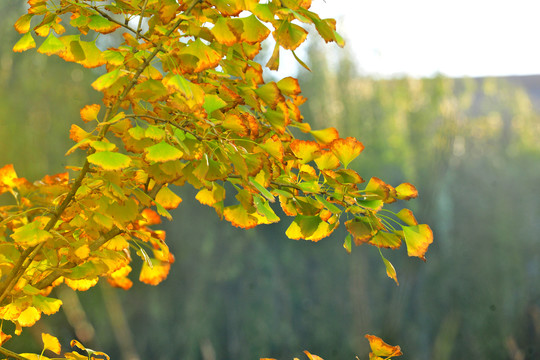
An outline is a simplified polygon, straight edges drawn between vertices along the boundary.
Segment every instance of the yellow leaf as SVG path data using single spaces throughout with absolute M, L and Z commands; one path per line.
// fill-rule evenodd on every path
M 87 105 L 82 109 L 80 110 L 80 114 L 83 121 L 85 122 L 89 122 L 97 119 L 97 116 L 100 110 L 100 105 L 96 104 L 91 104 L 93 105 Z
M 316 355 L 312 354 L 306 350 L 304 352 L 308 357 L 311 360 L 323 360 L 322 358 Z
M 166 278 L 169 272 L 170 268 L 170 263 L 162 261 L 155 259 L 150 259 L 151 266 L 146 262 L 143 263 L 139 278 L 141 282 L 152 285 L 157 285 Z
M 379 357 L 386 358 L 403 355 L 399 346 L 392 346 L 386 343 L 380 338 L 376 336 L 367 334 L 369 335 L 365 335 L 369 342 L 370 347 L 372 351 L 370 354 L 370 358 L 372 354 Z
M 11 335 L 6 334 L 0 330 L 0 346 L 1 346 L 5 343 L 10 339 L 13 337 Z
M 71 289 L 81 291 L 85 291 L 96 285 L 98 282 L 99 278 L 95 277 L 97 278 L 89 279 L 82 279 L 76 280 L 65 278 L 64 280 L 67 286 L 69 286 Z
M 238 205 L 229 206 L 224 209 L 224 215 L 225 219 L 229 221 L 233 226 L 248 229 L 252 228 L 258 225 L 258 221 L 256 217 L 249 213 L 242 205 L 238 204 Z
M 118 251 L 129 248 L 129 244 L 126 240 L 122 235 L 117 235 L 103 245 L 104 248 L 115 251 Z
M 182 201 L 183 200 L 166 186 L 165 186 L 161 188 L 156 196 L 155 201 L 165 208 L 166 209 L 174 209 L 178 207 L 178 206 Z
M 404 238 L 407 245 L 407 251 L 409 256 L 415 256 L 420 258 L 426 262 L 425 255 L 429 246 L 433 241 L 433 233 L 428 225 L 422 224 L 423 225 L 409 226 L 404 226 L 403 229 Z
M 32 307 L 28 307 L 28 308 L 21 312 L 17 320 L 20 325 L 24 327 L 28 327 L 33 325 L 40 319 L 41 315 L 41 314 L 36 308 Z
M 337 139 L 331 142 L 329 146 L 336 156 L 342 163 L 345 168 L 347 168 L 348 164 L 358 156 L 363 150 L 364 146 L 361 142 L 356 139 L 352 137 L 348 137 L 344 139 Z
M 294 154 L 299 160 L 301 164 L 307 163 L 320 156 L 321 155 L 320 148 L 319 144 L 313 141 L 293 140 L 290 144 L 290 148 Z
M 61 351 L 61 346 L 57 338 L 51 335 L 46 333 L 42 333 L 42 339 L 44 346 L 44 350 L 49 350 L 59 355 Z

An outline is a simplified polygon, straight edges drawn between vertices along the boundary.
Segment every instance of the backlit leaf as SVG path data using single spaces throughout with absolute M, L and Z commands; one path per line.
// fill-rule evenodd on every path
M 147 262 L 143 262 L 142 268 L 140 273 L 139 280 L 144 283 L 151 285 L 156 285 L 163 281 L 168 275 L 170 268 L 170 263 L 161 261 L 156 259 L 150 259 L 151 263 L 151 267 Z
M 278 21 L 279 25 L 273 33 L 274 39 L 284 48 L 290 50 L 294 50 L 306 39 L 307 35 L 307 31 L 301 27 L 288 21 L 282 20 L 284 21 Z
M 42 339 L 44 346 L 44 350 L 49 350 L 57 354 L 60 354 L 61 350 L 61 346 L 57 338 L 51 335 L 46 333 L 42 333 Z
M 352 234 L 355 244 L 358 245 L 369 241 L 377 231 L 373 227 L 369 222 L 365 221 L 361 218 L 357 218 L 345 222 L 346 227 L 348 231 Z
M 339 138 L 339 134 L 337 130 L 333 127 L 332 127 L 320 130 L 314 130 L 310 131 L 310 134 L 314 137 L 317 142 L 323 145 L 327 145 L 331 143 L 333 141 Z
M 67 286 L 74 290 L 81 291 L 86 291 L 97 284 L 99 280 L 100 279 L 96 277 L 94 278 L 87 278 L 75 280 L 66 278 L 64 280 Z
M 407 209 L 403 209 L 395 215 L 405 223 L 410 226 L 418 225 L 418 223 L 411 210 Z
M 367 334 L 369 335 L 365 335 L 369 342 L 372 353 L 369 353 L 374 355 L 382 358 L 386 358 L 403 355 L 399 346 L 392 346 L 386 343 L 380 338 L 376 336 Z
M 65 45 L 51 32 L 45 40 L 37 50 L 37 52 L 48 55 L 50 55 L 58 53 L 64 50 L 65 49 Z
M 87 68 L 93 68 L 98 67 L 104 65 L 106 61 L 101 50 L 96 46 L 95 41 L 89 42 L 84 41 L 80 41 L 79 44 L 81 48 L 84 53 L 84 59 L 77 60 L 77 62 Z M 102 91 L 97 89 L 95 90 Z
M 97 116 L 100 110 L 101 106 L 97 104 L 93 104 L 91 105 L 87 105 L 83 108 L 80 110 L 80 114 L 83 121 L 86 122 L 97 120 Z
M 33 300 L 33 306 L 37 308 L 40 311 L 46 314 L 46 315 L 50 315 L 56 313 L 60 308 L 62 304 L 61 300 L 43 296 L 38 294 L 39 295 L 34 295 Z
M 277 82 L 277 85 L 280 91 L 284 94 L 289 96 L 293 95 L 297 95 L 301 93 L 301 90 L 297 79 L 290 77 L 285 77 Z
M 196 40 L 190 43 L 179 52 L 180 60 L 180 68 L 186 73 L 199 72 L 216 67 L 219 63 L 221 59 L 221 55 L 216 51 L 204 43 L 198 38 Z
M 320 146 L 316 142 L 312 141 L 297 140 L 293 140 L 290 145 L 290 148 L 295 155 L 295 156 L 299 158 L 300 163 L 303 164 L 307 163 L 320 156 Z
M 306 350 L 304 352 L 309 359 L 310 360 L 323 360 L 322 358 L 316 355 L 312 354 Z
M 180 150 L 164 141 L 162 141 L 159 143 L 151 146 L 145 149 L 145 156 L 148 161 L 163 162 L 175 160 L 182 158 L 183 154 Z
M 395 269 L 391 262 L 389 261 L 380 253 L 382 259 L 384 263 L 386 268 L 386 272 L 388 276 L 389 277 L 395 281 L 398 286 L 399 286 L 399 283 L 397 278 L 397 274 Z
M 412 198 L 416 198 L 418 196 L 418 192 L 417 190 L 412 184 L 408 183 L 403 183 L 401 184 L 395 188 L 397 194 L 397 198 L 400 199 L 404 200 L 408 200 Z
M 369 243 L 378 247 L 395 249 L 401 247 L 401 238 L 395 234 L 382 231 L 379 231 L 372 237 Z
M 219 43 L 224 45 L 231 46 L 238 42 L 238 40 L 236 36 L 231 30 L 227 24 L 228 21 L 223 17 L 219 17 L 214 26 L 211 30 L 211 32 Z
M 211 94 L 205 96 L 203 106 L 209 116 L 212 112 L 213 112 L 222 108 L 226 106 L 228 104 L 222 99 L 216 95 Z
M 95 31 L 103 34 L 107 34 L 113 32 L 121 26 L 117 24 L 112 22 L 105 18 L 99 15 L 91 15 L 89 18 L 90 20 L 87 25 L 88 27 L 89 28 Z
M 41 224 L 37 221 L 35 221 L 20 227 L 14 230 L 14 232 L 11 236 L 17 244 L 23 244 L 29 246 L 33 246 L 52 238 L 52 235 L 48 232 L 40 228 Z
M 30 32 L 27 32 L 25 35 L 20 38 L 14 46 L 12 50 L 15 52 L 22 52 L 32 48 L 35 48 L 36 46 L 35 40 L 33 38 Z
M 163 186 L 159 191 L 156 196 L 156 202 L 163 206 L 166 209 L 174 209 L 178 207 L 178 206 L 182 201 L 183 200 L 166 186 Z
M 243 23 L 243 30 L 240 35 L 241 41 L 245 42 L 249 44 L 253 44 L 261 42 L 269 36 L 270 30 L 263 24 L 253 15 L 250 16 L 239 19 L 237 19 Z
M 101 91 L 108 88 L 114 84 L 118 79 L 121 75 L 120 69 L 119 68 L 110 72 L 106 73 L 98 78 L 92 83 L 92 87 L 97 91 Z
M 287 237 L 294 240 L 302 239 L 314 241 L 316 242 L 327 237 L 332 233 L 334 229 L 331 225 L 324 221 L 318 216 L 311 216 L 297 215 L 289 227 L 286 232 Z
M 229 221 L 233 226 L 248 229 L 252 228 L 258 225 L 257 218 L 247 212 L 247 211 L 242 205 L 238 204 L 233 206 L 225 207 L 223 212 L 225 219 Z
M 348 164 L 353 160 L 361 153 L 364 148 L 364 146 L 361 142 L 356 139 L 352 137 L 348 137 L 344 139 L 337 139 L 333 141 L 329 144 L 331 150 L 341 162 L 346 169 Z
M 32 14 L 24 14 L 15 22 L 14 26 L 17 31 L 22 34 L 27 33 L 29 32 L 30 28 L 31 19 L 32 19 L 34 15 Z
M 40 313 L 36 308 L 32 307 L 28 307 L 28 308 L 21 312 L 17 319 L 18 323 L 22 326 L 25 327 L 29 327 L 33 325 L 40 319 L 41 315 Z
M 128 156 L 117 152 L 103 151 L 101 152 L 97 152 L 88 156 L 87 158 L 90 163 L 101 167 L 106 170 L 120 170 L 130 166 L 131 162 L 131 158 Z
M 425 261 L 425 254 L 427 250 L 429 245 L 433 242 L 433 233 L 428 225 L 422 224 L 423 225 L 409 226 L 404 226 L 403 229 L 404 238 L 407 245 L 407 251 L 409 256 L 415 256 L 420 258 Z

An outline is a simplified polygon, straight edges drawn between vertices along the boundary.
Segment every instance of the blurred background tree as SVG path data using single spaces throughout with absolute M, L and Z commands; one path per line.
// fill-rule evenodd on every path
M 436 242 L 429 248 L 427 264 L 384 252 L 397 267 L 400 287 L 387 278 L 376 249 L 358 247 L 349 255 L 341 248 L 345 233 L 338 233 L 318 244 L 287 240 L 284 234 L 289 221 L 248 231 L 239 230 L 219 221 L 213 210 L 193 201 L 195 192 L 183 188 L 183 203 L 174 215 L 176 221 L 164 224 L 176 261 L 167 281 L 154 289 L 136 282 L 128 294 L 105 285 L 77 295 L 63 288 L 58 295 L 66 302 L 64 313 L 41 320 L 37 334 L 51 326 L 64 338 L 78 337 L 86 346 L 100 348 L 116 359 L 253 359 L 265 355 L 288 360 L 305 348 L 327 359 L 351 359 L 368 351 L 364 333 L 374 333 L 393 343 L 399 343 L 407 356 L 416 359 L 537 359 L 540 355 L 540 248 L 538 243 L 540 203 L 535 191 L 540 175 L 540 120 L 536 106 L 540 82 L 537 77 L 509 78 L 450 79 L 441 76 L 428 79 L 397 78 L 375 79 L 358 73 L 348 53 L 328 60 L 319 44 L 312 44 L 307 52 L 312 73 L 301 72 L 302 90 L 309 100 L 304 106 L 304 116 L 316 129 L 335 125 L 343 136 L 355 136 L 367 146 L 362 156 L 352 165 L 364 175 L 381 177 L 395 185 L 407 180 L 417 186 L 421 197 L 409 204 L 421 220 L 433 226 Z M 0 6 L 4 19 L 0 24 L 4 42 L 0 43 L 0 165 L 13 162 L 22 177 L 35 178 L 62 170 L 66 163 L 64 153 L 71 145 L 67 135 L 70 122 L 79 117 L 79 108 L 100 99 L 89 85 L 98 73 L 36 53 L 15 54 L 10 51 L 18 36 L 11 26 L 24 9 L 23 1 L 1 2 Z M 27 350 L 33 340 L 29 336 L 15 340 Z

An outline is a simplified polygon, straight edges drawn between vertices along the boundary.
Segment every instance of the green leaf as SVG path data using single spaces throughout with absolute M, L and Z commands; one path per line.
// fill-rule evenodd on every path
M 108 151 L 103 151 L 92 154 L 87 157 L 88 161 L 93 164 L 101 167 L 105 170 L 120 170 L 127 167 L 131 164 L 131 158 L 128 156 L 120 153 Z
M 113 85 L 116 81 L 121 75 L 120 69 L 119 68 L 101 76 L 92 83 L 92 87 L 97 91 L 101 91 L 108 88 Z
M 218 96 L 216 95 L 206 95 L 204 98 L 204 102 L 203 106 L 206 111 L 206 112 L 209 116 L 211 113 L 224 107 L 228 104 L 226 102 Z
M 171 145 L 163 141 L 159 142 L 161 143 L 156 144 L 145 149 L 145 156 L 148 161 L 163 162 L 181 159 L 183 155 L 182 151 Z
M 347 252 L 348 253 L 350 254 L 352 251 L 352 238 L 351 234 L 347 234 L 346 238 L 345 238 L 343 246 Z
M 40 228 L 40 222 L 35 221 L 20 227 L 14 230 L 14 232 L 11 236 L 16 243 L 23 244 L 29 246 L 33 246 L 52 238 L 52 235 L 48 232 Z
M 342 212 L 338 207 L 326 200 L 323 196 L 317 195 L 315 195 L 315 198 L 320 202 L 330 211 L 335 214 L 339 214 Z
M 56 54 L 64 50 L 65 49 L 65 45 L 51 32 L 45 40 L 38 49 L 37 52 L 48 55 Z
M 269 200 L 269 201 L 274 202 L 275 200 L 274 196 L 263 186 L 256 181 L 255 178 L 251 177 L 249 177 L 250 182 L 256 187 L 263 196 Z

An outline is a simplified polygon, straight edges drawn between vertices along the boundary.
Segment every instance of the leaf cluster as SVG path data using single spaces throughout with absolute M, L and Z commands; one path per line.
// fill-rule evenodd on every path
M 103 66 L 106 71 L 91 86 L 103 94 L 103 103 L 86 105 L 80 113 L 85 126 L 71 125 L 70 138 L 76 143 L 67 153 L 86 151 L 85 165 L 65 173 L 54 175 L 33 183 L 18 177 L 11 164 L 0 169 L 0 193 L 12 194 L 11 204 L 0 207 L 0 277 L 0 318 L 15 323 L 17 335 L 23 327 L 32 326 L 43 313 L 51 314 L 59 310 L 62 301 L 49 297 L 52 289 L 62 283 L 76 290 L 86 291 L 104 277 L 114 286 L 129 290 L 132 255 L 141 257 L 143 264 L 138 280 L 155 286 L 165 278 L 174 259 L 165 241 L 165 232 L 151 228 L 183 201 L 169 187 L 189 184 L 199 190 L 195 198 L 237 227 L 248 228 L 280 221 L 271 203 L 278 202 L 286 215 L 295 217 L 285 234 L 290 238 L 317 241 L 329 236 L 343 221 L 349 233 L 343 246 L 350 252 L 352 243 L 395 249 L 405 240 L 409 255 L 423 258 L 433 237 L 428 225 L 419 224 L 407 208 L 396 214 L 382 208 L 386 204 L 418 196 L 415 187 L 407 183 L 394 187 L 374 177 L 368 182 L 347 166 L 363 151 L 363 144 L 353 138 L 341 138 L 335 128 L 312 130 L 298 110 L 304 100 L 297 80 L 289 76 L 277 82 L 263 80 L 263 66 L 253 60 L 262 48 L 262 44 L 271 34 L 277 44 L 265 67 L 278 69 L 280 49 L 294 51 L 309 34 L 300 24 L 311 24 L 325 41 L 344 45 L 332 19 L 322 19 L 310 10 L 310 0 L 236 1 L 214 0 L 196 1 L 119 0 L 111 2 L 71 0 L 29 0 L 28 12 L 17 21 L 14 28 L 23 35 L 12 50 L 21 52 L 37 46 L 34 36 L 44 38 L 37 51 L 91 68 Z M 105 51 L 97 47 L 99 37 L 118 32 L 119 43 Z M 389 276 L 398 282 L 394 267 L 383 257 Z M 298 129 L 313 140 L 298 140 L 291 129 Z

